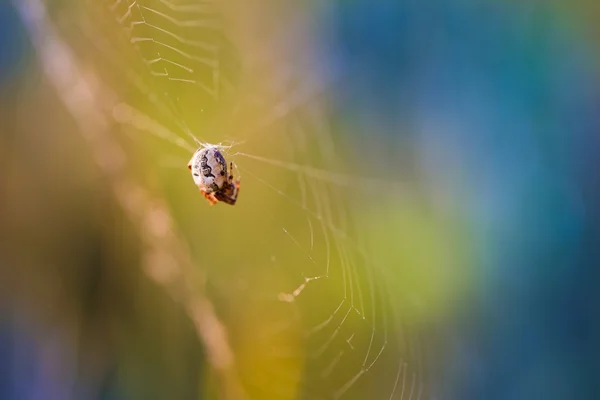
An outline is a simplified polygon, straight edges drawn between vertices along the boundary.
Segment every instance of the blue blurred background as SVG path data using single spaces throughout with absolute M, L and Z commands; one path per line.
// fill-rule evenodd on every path
M 399 141 L 416 141 L 418 164 L 425 175 L 444 175 L 443 184 L 460 202 L 476 238 L 473 291 L 458 313 L 448 316 L 438 338 L 449 355 L 446 359 L 433 351 L 431 364 L 439 368 L 438 398 L 469 399 L 591 399 L 597 397 L 598 314 L 599 214 L 598 162 L 600 115 L 598 68 L 598 41 L 581 14 L 598 12 L 596 5 L 581 9 L 565 4 L 559 7 L 540 2 L 472 2 L 468 1 L 384 2 L 353 1 L 330 9 L 335 39 L 323 56 L 348 76 L 339 104 L 343 111 L 368 116 L 388 128 L 389 135 L 400 135 Z
M 350 74 L 342 101 L 343 107 L 374 115 L 380 123 L 400 128 L 410 125 L 425 174 L 440 174 L 440 170 L 453 171 L 445 178 L 462 203 L 476 237 L 476 274 L 472 296 L 458 315 L 452 315 L 442 331 L 442 340 L 451 353 L 450 364 L 441 365 L 440 398 L 464 399 L 589 399 L 597 397 L 597 341 L 599 337 L 597 316 L 598 248 L 598 161 L 600 116 L 597 43 L 576 20 L 568 21 L 567 11 L 536 2 L 460 2 L 429 1 L 400 7 L 395 1 L 376 5 L 359 1 L 332 11 L 336 22 L 335 61 Z
M 382 157 L 402 158 L 412 170 L 389 169 L 389 174 L 417 176 L 422 189 L 435 207 L 451 207 L 471 233 L 469 283 L 449 312 L 437 314 L 423 330 L 430 399 L 594 399 L 598 397 L 599 312 L 600 205 L 600 82 L 599 75 L 600 43 L 592 16 L 598 15 L 600 7 L 590 2 L 486 1 L 354 1 L 334 2 L 311 9 L 319 42 L 314 56 L 320 66 L 341 77 L 332 91 L 333 114 L 350 131 L 373 132 L 367 139 L 392 143 Z M 42 365 L 45 357 L 14 322 L 11 301 L 4 301 L 0 310 L 0 399 L 63 399 L 59 378 L 44 376 Z M 5 150 L 18 132 L 12 126 L 15 95 L 35 76 L 30 45 L 13 9 L 5 2 L 0 7 L 0 129 Z M 94 399 L 127 399 L 127 395 L 111 389 L 115 379 L 105 375 Z M 76 351 L 63 338 L 45 351 Z M 15 267 L 7 253 L 0 265 L 4 271 Z M 10 227 L 2 230 L 3 243 L 9 244 Z

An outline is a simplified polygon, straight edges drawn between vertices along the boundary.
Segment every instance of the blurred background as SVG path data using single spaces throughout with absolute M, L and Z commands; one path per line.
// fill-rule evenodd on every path
M 600 221 L 600 96 L 598 6 L 591 1 L 341 1 L 303 2 L 262 0 L 217 2 L 167 0 L 65 1 L 17 0 L 0 3 L 0 399 L 547 399 L 593 399 L 598 397 Z M 217 143 L 242 183 L 237 205 L 209 205 L 194 185 L 186 166 L 195 149 L 207 143 Z

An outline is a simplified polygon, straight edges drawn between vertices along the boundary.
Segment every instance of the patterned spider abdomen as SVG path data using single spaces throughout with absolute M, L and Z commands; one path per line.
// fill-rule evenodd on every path
M 216 147 L 210 147 L 200 148 L 195 152 L 188 165 L 192 173 L 193 179 L 197 186 L 205 188 L 207 193 L 217 192 L 225 187 L 227 183 L 227 165 L 225 159 Z

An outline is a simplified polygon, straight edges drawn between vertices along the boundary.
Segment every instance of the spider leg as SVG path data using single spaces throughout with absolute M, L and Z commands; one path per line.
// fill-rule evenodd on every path
M 233 190 L 232 197 L 234 197 L 236 200 L 238 196 L 240 191 L 240 179 L 237 179 L 232 185 Z
M 231 205 L 235 205 L 237 198 L 230 195 L 230 194 L 220 192 L 216 192 L 218 193 L 215 193 L 215 197 L 220 201 L 221 201 L 226 204 Z
M 216 199 L 213 193 L 207 193 L 205 189 L 203 188 L 200 189 L 200 190 L 202 194 L 209 202 L 212 205 L 216 204 L 218 201 L 217 197 Z
M 230 171 L 229 182 L 235 189 L 235 193 L 236 197 L 238 192 L 239 192 L 240 184 L 240 180 L 239 176 L 234 182 L 233 169 L 233 162 L 230 162 Z
M 228 183 L 226 188 L 224 190 L 215 192 L 213 194 L 216 199 L 217 200 L 230 205 L 235 205 L 238 197 L 240 185 L 240 181 L 239 179 L 232 183 Z

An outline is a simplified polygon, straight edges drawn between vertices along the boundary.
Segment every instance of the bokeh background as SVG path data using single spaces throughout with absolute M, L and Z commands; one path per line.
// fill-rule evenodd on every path
M 67 107 L 47 61 L 64 59 L 57 49 L 49 59 L 41 58 L 31 26 L 13 4 L 0 2 L 0 399 L 182 399 L 239 398 L 230 386 L 239 381 L 245 397 L 260 399 L 593 399 L 598 397 L 600 221 L 600 181 L 599 6 L 593 2 L 491 1 L 237 1 L 208 5 L 203 2 L 139 1 L 146 13 L 126 2 L 48 2 L 44 19 L 62 46 L 69 49 L 83 76 L 111 93 L 95 103 L 109 125 L 102 129 L 121 150 L 127 162 L 118 174 L 108 174 L 88 133 L 98 129 L 79 107 Z M 193 267 L 178 278 L 210 301 L 232 348 L 235 371 L 215 370 L 210 348 L 184 298 L 165 276 L 161 259 L 148 269 L 148 225 L 138 223 L 149 209 L 135 202 L 130 210 L 118 196 L 122 175 L 168 212 L 179 251 L 165 245 L 166 255 Z M 193 186 L 185 166 L 196 145 L 188 132 L 204 141 L 234 145 L 224 150 L 243 182 L 238 205 L 209 207 Z M 194 86 L 152 72 L 174 71 L 187 59 L 193 67 L 178 77 L 200 83 Z M 155 38 L 132 47 L 131 37 Z M 166 14 L 175 27 L 156 26 Z M 131 117 L 131 107 L 152 120 Z M 183 52 L 163 43 L 190 46 Z

